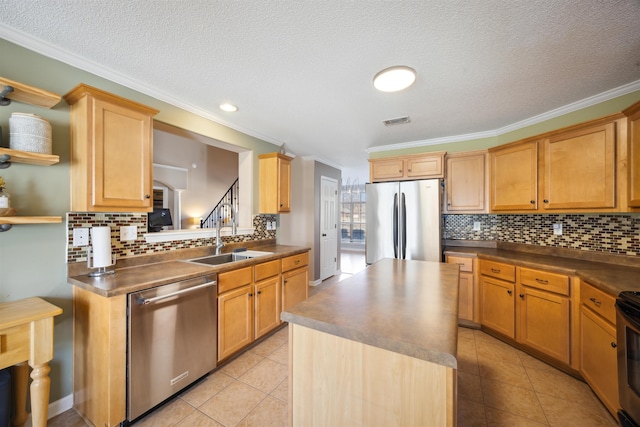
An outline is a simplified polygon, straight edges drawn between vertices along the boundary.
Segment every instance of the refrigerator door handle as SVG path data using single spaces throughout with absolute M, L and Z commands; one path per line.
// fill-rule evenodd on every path
M 396 192 L 394 196 L 393 217 L 393 225 L 392 223 L 393 231 L 393 238 L 394 258 L 398 258 L 398 195 Z
M 405 194 L 403 191 L 402 196 L 402 253 L 401 257 L 402 259 L 406 259 L 406 245 L 407 241 L 406 218 L 406 203 Z

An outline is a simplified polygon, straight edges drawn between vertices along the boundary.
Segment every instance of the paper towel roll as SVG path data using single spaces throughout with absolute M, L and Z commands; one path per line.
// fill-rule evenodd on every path
M 111 238 L 111 231 L 109 226 L 102 226 L 98 227 L 92 227 L 91 231 L 93 255 L 93 268 L 106 267 L 112 265 Z

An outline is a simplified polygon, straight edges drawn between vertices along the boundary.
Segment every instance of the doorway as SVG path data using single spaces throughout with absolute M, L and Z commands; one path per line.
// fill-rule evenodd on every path
M 337 270 L 337 244 L 338 246 L 337 232 L 338 181 L 325 176 L 321 176 L 321 201 L 320 224 L 320 279 L 323 280 L 336 274 Z

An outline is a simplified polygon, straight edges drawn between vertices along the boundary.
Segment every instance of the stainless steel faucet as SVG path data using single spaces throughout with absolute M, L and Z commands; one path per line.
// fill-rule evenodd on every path
M 237 220 L 236 216 L 237 214 L 232 204 L 228 203 L 223 203 L 219 205 L 215 215 L 216 219 L 216 232 L 216 255 L 220 254 L 220 250 L 225 245 L 221 238 L 220 233 L 222 226 L 222 222 L 220 214 L 223 207 L 228 206 L 231 211 L 231 219 L 232 235 L 235 235 L 237 231 Z

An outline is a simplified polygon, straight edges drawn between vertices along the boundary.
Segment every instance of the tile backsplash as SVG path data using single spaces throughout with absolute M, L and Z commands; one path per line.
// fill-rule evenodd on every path
M 136 256 L 155 254 L 175 250 L 215 245 L 215 238 L 203 238 L 153 243 L 147 243 L 143 235 L 147 233 L 147 213 L 93 213 L 71 212 L 67 214 L 67 263 L 87 261 L 87 247 L 79 247 L 73 246 L 73 228 L 107 226 L 111 226 L 111 239 L 112 253 L 119 259 Z M 254 233 L 231 236 L 223 236 L 222 240 L 226 243 L 250 241 L 276 238 L 276 230 L 267 230 L 267 221 L 276 221 L 276 215 L 256 215 L 253 219 Z M 138 230 L 136 240 L 121 242 L 119 236 L 121 226 L 136 226 Z
M 495 240 L 504 242 L 563 248 L 575 249 L 621 255 L 640 256 L 640 214 L 593 214 L 513 215 L 506 214 L 494 215 L 444 215 L 444 226 L 443 235 L 445 239 L 456 240 Z M 562 224 L 562 235 L 554 235 L 553 224 Z M 480 222 L 480 231 L 473 231 L 474 222 Z

